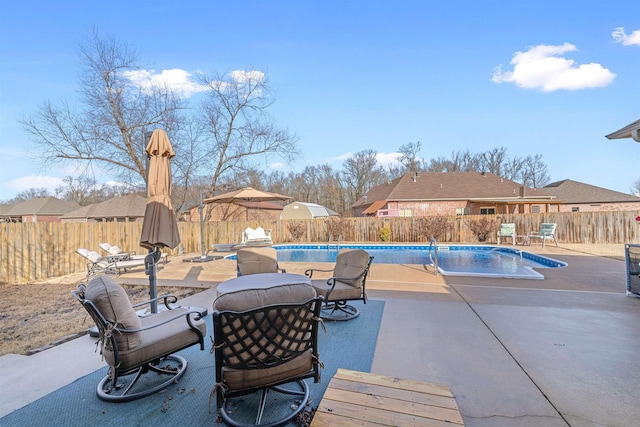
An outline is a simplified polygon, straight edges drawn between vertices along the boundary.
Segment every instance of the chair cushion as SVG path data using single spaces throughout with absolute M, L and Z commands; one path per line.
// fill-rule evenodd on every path
M 316 297 L 316 292 L 313 287 L 303 283 L 297 284 L 289 284 L 276 286 L 264 289 L 248 289 L 225 293 L 217 297 L 213 304 L 213 309 L 220 311 L 228 311 L 241 312 L 270 305 L 279 304 L 296 304 L 306 302 Z
M 106 320 L 117 325 L 122 328 L 129 329 L 134 329 L 141 328 L 141 322 L 139 318 L 136 314 L 124 289 L 111 278 L 103 275 L 93 278 L 88 284 L 85 293 L 85 298 L 93 302 Z M 141 342 L 141 334 L 138 332 L 130 333 L 116 333 L 115 336 L 119 351 L 125 351 L 136 348 Z
M 235 369 L 227 367 L 222 367 L 222 376 L 224 384 L 232 391 L 239 391 L 272 385 L 284 380 L 303 374 L 313 369 L 313 361 L 312 350 L 310 349 L 295 358 L 280 365 L 262 369 Z
M 515 224 L 513 223 L 506 223 L 500 225 L 500 229 L 499 234 L 501 236 L 511 236 L 516 233 L 515 232 Z
M 274 273 L 278 272 L 277 253 L 275 249 L 271 247 L 258 247 L 254 248 L 244 248 L 239 250 L 237 254 L 237 264 L 240 275 L 245 275 L 261 273 Z
M 322 295 L 325 300 L 330 301 L 338 301 L 358 299 L 362 298 L 362 287 L 355 287 L 351 285 L 337 281 L 333 290 L 327 299 L 327 292 L 329 291 L 330 287 L 326 280 L 312 280 L 312 285 L 318 295 Z
M 162 325 L 145 330 L 140 333 L 141 343 L 135 348 L 119 352 L 120 362 L 118 369 L 122 371 L 153 361 L 160 355 L 168 355 L 198 342 L 199 338 L 198 334 L 192 330 L 186 320 L 186 308 L 181 307 L 171 310 L 162 311 L 158 313 L 141 319 L 142 326 L 146 327 L 160 323 L 166 319 L 185 312 L 185 315 Z M 196 321 L 192 319 L 192 323 L 202 332 L 203 336 L 206 335 L 206 325 L 203 319 Z M 106 348 L 105 357 L 108 363 L 112 363 L 113 356 Z M 189 314 L 193 318 L 195 314 Z
M 363 277 L 357 277 L 362 275 L 369 261 L 369 254 L 365 251 L 361 249 L 342 249 L 338 255 L 334 269 L 333 277 L 346 278 L 357 278 L 352 280 L 342 280 L 340 281 L 355 287 L 362 287 L 363 283 Z

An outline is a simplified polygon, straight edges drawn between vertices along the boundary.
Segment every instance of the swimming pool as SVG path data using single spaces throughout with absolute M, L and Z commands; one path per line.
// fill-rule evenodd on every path
M 544 279 L 543 275 L 534 269 L 565 267 L 566 263 L 511 247 L 492 246 L 450 245 L 438 245 L 438 267 L 441 274 L 453 276 L 470 276 L 539 279 Z M 373 263 L 384 264 L 413 264 L 432 265 L 429 250 L 429 245 L 348 245 L 340 245 L 340 249 L 347 248 L 357 248 L 364 249 L 374 257 Z M 338 252 L 333 245 L 329 250 L 327 245 L 274 245 L 278 255 L 278 261 L 285 262 L 323 262 L 334 263 Z

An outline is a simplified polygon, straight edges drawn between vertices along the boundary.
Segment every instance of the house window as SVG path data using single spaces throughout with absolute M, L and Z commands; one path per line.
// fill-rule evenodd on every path
M 495 213 L 495 207 L 483 207 L 485 208 L 480 208 L 480 214 L 483 215 L 494 215 Z
M 571 211 L 574 212 L 579 212 L 579 207 L 572 207 Z
M 399 216 L 402 217 L 412 217 L 412 210 L 410 209 L 400 209 L 399 212 Z
M 532 213 L 540 213 L 540 206 L 538 205 L 533 205 L 532 208 Z

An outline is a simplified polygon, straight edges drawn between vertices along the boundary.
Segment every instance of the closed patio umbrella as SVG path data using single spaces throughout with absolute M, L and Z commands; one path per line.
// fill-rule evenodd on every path
M 160 257 L 162 248 L 174 248 L 180 244 L 180 237 L 177 225 L 177 219 L 170 198 L 172 182 L 170 160 L 175 154 L 167 134 L 164 130 L 157 129 L 153 132 L 145 150 L 149 158 L 149 165 L 147 173 L 147 200 L 140 241 L 140 245 L 149 249 L 151 253 L 145 258 L 146 274 L 149 275 L 151 300 L 156 297 L 156 275 L 157 263 Z M 151 308 L 152 312 L 157 312 L 157 303 L 152 303 Z

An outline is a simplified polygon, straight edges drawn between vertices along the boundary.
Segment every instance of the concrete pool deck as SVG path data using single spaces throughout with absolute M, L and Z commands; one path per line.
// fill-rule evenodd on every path
M 534 246 L 519 247 L 569 263 L 566 268 L 541 270 L 546 280 L 502 279 L 436 276 L 419 265 L 373 265 L 367 284 L 369 298 L 385 300 L 385 308 L 371 372 L 380 374 L 444 384 L 452 389 L 466 426 L 635 426 L 640 418 L 640 369 L 636 366 L 640 352 L 640 298 L 625 296 L 625 264 L 623 260 L 623 245 L 615 245 L 609 257 L 589 255 L 599 247 L 560 245 Z M 0 357 L 0 417 L 104 365 L 95 352 L 94 339 L 85 336 L 31 356 L 8 355 Z M 204 291 L 189 298 L 185 303 L 211 307 L 217 283 L 235 276 L 235 261 L 220 260 L 204 263 L 185 263 L 178 256 L 158 271 L 158 285 L 201 287 Z M 132 271 L 117 278 L 122 283 L 149 283 L 143 271 Z M 282 263 L 288 273 L 301 273 L 312 265 Z

